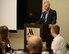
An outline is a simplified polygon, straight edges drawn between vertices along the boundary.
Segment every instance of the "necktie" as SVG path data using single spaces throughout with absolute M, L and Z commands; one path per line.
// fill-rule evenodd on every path
M 45 22 L 47 22 L 48 12 L 46 12 L 45 17 Z

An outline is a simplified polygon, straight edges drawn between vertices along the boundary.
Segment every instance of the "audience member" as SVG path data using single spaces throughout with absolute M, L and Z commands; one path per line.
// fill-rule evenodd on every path
M 52 25 L 51 29 L 51 33 L 54 38 L 52 42 L 51 47 L 53 51 L 53 54 L 65 54 L 65 42 L 64 38 L 60 35 L 60 27 L 57 25 Z
M 41 54 L 42 52 L 43 46 L 41 38 L 40 38 L 36 36 L 31 36 L 28 41 L 27 46 L 26 46 L 29 51 L 29 54 Z
M 6 52 L 10 52 L 10 54 L 12 53 L 12 51 L 8 38 L 8 27 L 6 26 L 1 26 L 0 29 L 0 33 L 2 37 L 2 41 L 5 42 L 6 47 L 5 48 Z

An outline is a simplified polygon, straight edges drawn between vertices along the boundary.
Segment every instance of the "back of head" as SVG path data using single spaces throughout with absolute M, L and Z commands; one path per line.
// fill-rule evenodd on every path
M 59 26 L 55 24 L 56 25 L 52 25 L 51 28 L 52 31 L 50 31 L 56 33 L 54 34 L 59 34 L 60 32 L 60 27 Z
M 28 47 L 31 49 L 30 52 L 32 49 L 33 53 L 41 53 L 43 48 L 43 46 L 41 38 L 36 36 L 31 36 L 28 41 Z

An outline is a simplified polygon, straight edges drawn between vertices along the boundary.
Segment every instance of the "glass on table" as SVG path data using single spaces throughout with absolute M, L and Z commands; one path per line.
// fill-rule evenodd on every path
M 47 50 L 46 49 L 46 42 L 42 42 L 43 46 L 43 51 Z

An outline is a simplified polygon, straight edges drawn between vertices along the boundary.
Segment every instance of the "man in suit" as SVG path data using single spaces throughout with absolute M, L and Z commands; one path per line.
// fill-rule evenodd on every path
M 50 2 L 49 1 L 45 1 L 44 3 L 44 7 L 45 11 L 41 14 L 41 19 L 40 17 L 39 23 L 46 24 L 50 26 L 52 25 L 50 24 L 56 24 L 57 15 L 56 11 L 50 8 Z
M 45 43 L 46 41 L 46 45 L 47 49 L 50 49 L 52 40 L 53 40 L 53 38 L 50 33 L 50 28 L 52 24 L 56 24 L 57 16 L 57 15 L 56 11 L 50 8 L 50 2 L 49 1 L 45 1 L 44 3 L 44 7 L 45 11 L 41 14 L 41 16 L 39 20 L 39 24 L 43 24 L 43 34 L 42 38 Z

